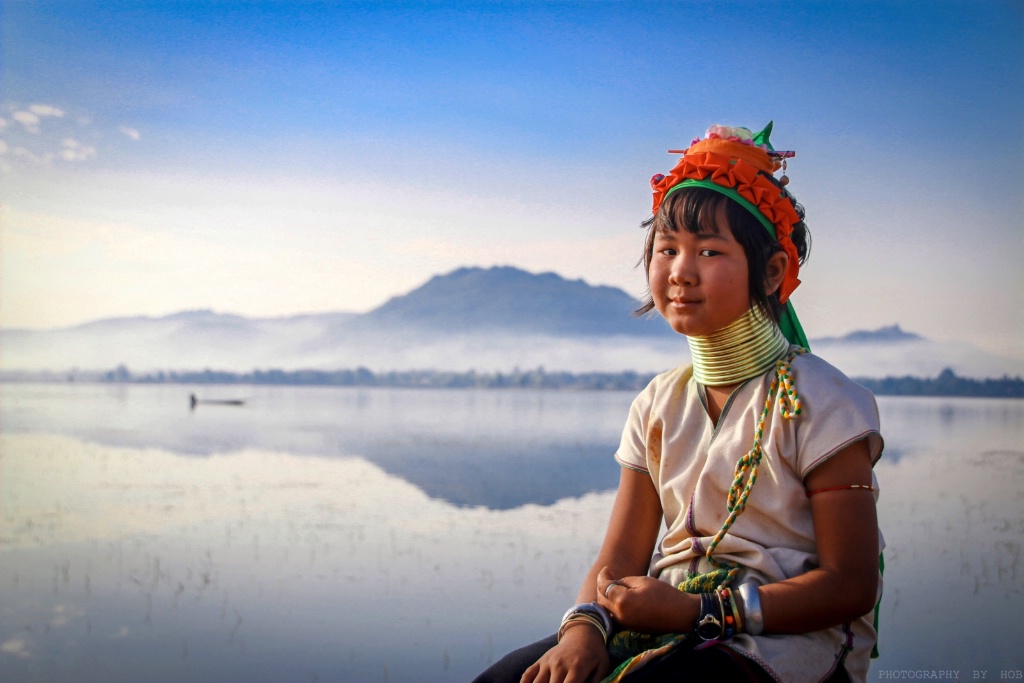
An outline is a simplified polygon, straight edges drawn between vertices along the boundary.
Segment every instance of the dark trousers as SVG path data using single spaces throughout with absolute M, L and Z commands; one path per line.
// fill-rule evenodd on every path
M 679 680 L 712 681 L 719 683 L 773 683 L 772 677 L 757 664 L 725 647 L 718 645 L 699 649 L 684 645 L 672 652 L 650 662 L 622 680 L 631 683 L 654 683 Z M 546 652 L 557 644 L 557 637 L 551 636 L 507 655 L 477 677 L 473 683 L 519 683 L 524 672 Z

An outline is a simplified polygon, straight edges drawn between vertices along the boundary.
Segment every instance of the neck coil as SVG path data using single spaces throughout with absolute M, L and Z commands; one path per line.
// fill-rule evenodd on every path
M 786 353 L 790 344 L 779 328 L 755 306 L 738 319 L 720 330 L 705 336 L 688 336 L 687 340 L 691 351 L 694 379 L 705 386 L 724 386 L 738 383 L 766 372 Z

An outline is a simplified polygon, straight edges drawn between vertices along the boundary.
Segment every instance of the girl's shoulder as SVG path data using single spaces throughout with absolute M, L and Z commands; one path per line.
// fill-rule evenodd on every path
M 874 397 L 872 392 L 849 377 L 839 369 L 821 357 L 811 352 L 806 352 L 796 356 L 791 363 L 793 381 L 805 391 L 824 399 L 830 396 L 837 400 L 866 401 L 874 405 Z
M 876 400 L 872 393 L 822 358 L 811 353 L 803 353 L 792 360 L 791 367 L 791 381 L 800 401 L 800 415 L 791 427 L 798 442 L 798 470 L 802 477 L 845 445 L 860 439 L 866 439 L 873 464 L 881 455 L 884 445 L 880 429 L 880 418 Z
M 790 363 L 794 376 L 798 373 L 808 381 L 832 391 L 849 391 L 859 394 L 871 395 L 870 391 L 846 375 L 823 358 L 808 351 L 796 355 Z M 685 364 L 658 374 L 652 378 L 642 393 L 659 394 L 668 391 L 675 393 L 686 388 L 693 378 L 692 364 Z M 774 376 L 774 368 L 767 372 L 766 377 Z
M 631 412 L 641 416 L 646 416 L 654 412 L 666 411 L 672 404 L 680 404 L 684 402 L 694 383 L 692 365 L 686 364 L 658 374 L 651 379 L 644 389 L 639 392 L 633 400 Z
M 691 364 L 685 364 L 658 374 L 652 378 L 645 388 L 641 391 L 637 398 L 641 400 L 645 398 L 652 399 L 656 396 L 662 396 L 669 395 L 677 397 L 685 394 L 689 385 L 693 382 L 693 369 Z
M 816 404 L 835 409 L 849 404 L 870 412 L 877 412 L 875 397 L 871 392 L 824 359 L 810 352 L 795 355 L 790 364 L 792 380 L 798 393 L 808 399 L 813 398 Z M 697 400 L 696 385 L 691 364 L 685 364 L 656 375 L 638 395 L 634 401 L 634 407 L 648 407 L 685 404 L 688 399 Z M 760 395 L 767 391 L 776 372 L 773 367 L 749 385 L 755 393 L 760 392 L 756 401 L 764 400 Z
M 648 385 L 648 389 L 657 389 L 667 387 L 675 386 L 689 382 L 693 374 L 693 369 L 691 364 L 685 364 L 658 374 L 652 379 Z

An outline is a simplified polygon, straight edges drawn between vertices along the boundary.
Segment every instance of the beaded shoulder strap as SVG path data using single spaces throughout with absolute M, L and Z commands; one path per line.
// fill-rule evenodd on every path
M 782 418 L 794 419 L 801 414 L 801 401 L 795 386 L 791 363 L 796 356 L 807 352 L 806 348 L 796 347 L 776 363 L 775 376 L 772 381 L 755 431 L 752 448 L 738 460 L 734 472 L 734 477 L 727 499 L 727 517 L 721 528 L 708 546 L 705 555 L 713 567 L 727 572 L 719 585 L 723 587 L 729 586 L 742 569 L 738 566 L 715 559 L 712 554 L 738 517 L 744 510 L 757 477 L 757 469 L 763 455 L 762 440 L 767 419 L 771 412 L 773 403 L 777 404 Z

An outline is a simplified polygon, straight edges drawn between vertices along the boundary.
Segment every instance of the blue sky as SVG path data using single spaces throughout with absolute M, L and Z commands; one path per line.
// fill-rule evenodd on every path
M 812 338 L 896 323 L 934 339 L 970 342 L 1009 355 L 1024 357 L 1024 277 L 1021 272 L 1024 167 L 1024 7 L 1018 2 L 600 2 L 386 3 L 76 2 L 4 2 L 0 70 L 1 326 L 60 327 L 103 317 L 164 314 L 197 307 L 261 317 L 320 311 L 366 311 L 456 266 L 508 264 L 621 287 L 639 297 L 644 281 L 635 264 L 650 203 L 649 177 L 675 164 L 665 150 L 681 148 L 713 122 L 757 128 L 774 118 L 776 147 L 796 150 L 791 188 L 806 207 L 814 244 L 794 301 Z

